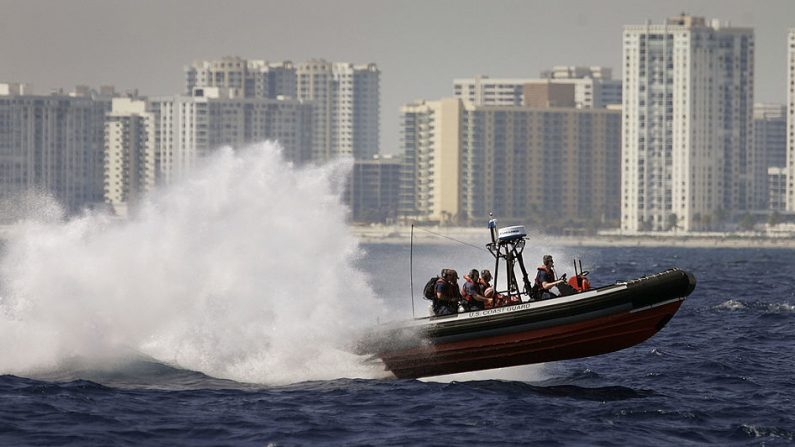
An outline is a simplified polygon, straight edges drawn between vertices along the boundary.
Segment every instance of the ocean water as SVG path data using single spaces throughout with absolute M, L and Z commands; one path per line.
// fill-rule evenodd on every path
M 481 240 L 416 244 L 361 244 L 349 233 L 338 195 L 346 163 L 297 169 L 282 162 L 277 148 L 267 144 L 236 152 L 224 151 L 175 188 L 159 192 L 135 219 L 121 223 L 98 214 L 65 221 L 54 205 L 38 200 L 18 232 L 3 245 L 0 261 L 0 445 L 191 445 L 657 445 L 789 445 L 795 443 L 795 341 L 794 251 L 773 249 L 565 247 L 532 235 L 525 253 L 531 270 L 546 252 L 555 256 L 559 273 L 572 273 L 571 259 L 580 258 L 595 287 L 677 266 L 695 272 L 699 285 L 668 325 L 652 339 L 629 349 L 597 357 L 417 380 L 397 380 L 349 351 L 359 329 L 427 313 L 427 302 L 417 297 L 426 279 L 442 268 L 494 268 Z

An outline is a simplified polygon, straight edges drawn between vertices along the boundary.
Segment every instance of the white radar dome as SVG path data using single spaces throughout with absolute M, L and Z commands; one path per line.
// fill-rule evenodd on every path
M 516 240 L 526 237 L 527 233 L 525 227 L 521 225 L 517 226 L 504 227 L 498 230 L 498 239 L 500 242 L 504 242 Z

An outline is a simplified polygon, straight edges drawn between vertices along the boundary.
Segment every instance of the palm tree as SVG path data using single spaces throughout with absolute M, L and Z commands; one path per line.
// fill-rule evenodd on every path
M 752 230 L 755 224 L 753 216 L 750 213 L 746 212 L 743 216 L 739 224 L 740 229 L 747 231 Z
M 768 225 L 772 227 L 778 225 L 782 220 L 781 215 L 776 209 L 769 217 L 768 221 Z
M 672 229 L 675 230 L 679 229 L 678 223 L 679 219 L 676 213 L 670 213 L 667 217 L 667 223 L 666 221 L 667 229 L 670 230 Z

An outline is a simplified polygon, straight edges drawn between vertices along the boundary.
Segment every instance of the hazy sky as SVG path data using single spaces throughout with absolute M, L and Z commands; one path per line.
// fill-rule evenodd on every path
M 795 25 L 795 0 L 724 0 L 706 1 L 650 0 L 459 1 L 303 0 L 276 1 L 254 0 L 49 0 L 0 0 L 0 82 L 33 82 L 36 93 L 45 94 L 54 88 L 71 89 L 75 84 L 114 85 L 121 90 L 137 88 L 143 95 L 169 95 L 183 92 L 183 67 L 194 60 L 234 55 L 252 59 L 304 61 L 313 58 L 359 63 L 375 62 L 381 70 L 381 128 L 382 152 L 395 152 L 398 141 L 398 108 L 413 99 L 437 99 L 452 94 L 452 79 L 485 74 L 494 77 L 537 77 L 540 71 L 556 65 L 600 65 L 613 68 L 615 78 L 620 76 L 622 25 L 661 21 L 681 12 L 729 21 L 734 25 L 755 27 L 756 45 L 755 102 L 786 102 L 786 32 Z

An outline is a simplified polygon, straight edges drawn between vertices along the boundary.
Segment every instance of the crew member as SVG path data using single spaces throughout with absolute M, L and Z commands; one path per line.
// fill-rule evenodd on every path
M 461 298 L 457 282 L 458 278 L 457 272 L 452 269 L 445 269 L 443 272 L 443 277 L 437 280 L 435 289 L 436 293 L 436 298 L 433 302 L 433 311 L 436 316 L 455 314 L 458 310 L 458 306 Z
M 461 293 L 468 306 L 469 310 L 483 310 L 487 307 L 492 307 L 492 300 L 485 296 L 484 295 L 484 289 L 482 289 L 479 281 L 480 277 L 479 273 L 477 269 L 472 269 L 464 278 L 466 281 L 462 287 Z
M 481 272 L 480 277 L 478 281 L 483 295 L 488 298 L 493 298 L 494 293 L 494 289 L 492 287 L 490 283 L 492 276 L 488 269 L 483 269 Z
M 561 279 L 557 279 L 554 270 L 554 262 L 551 255 L 543 255 L 543 265 L 538 267 L 538 272 L 535 281 L 535 299 L 543 299 L 550 298 L 554 296 L 550 290 L 554 287 L 565 282 L 565 274 Z

